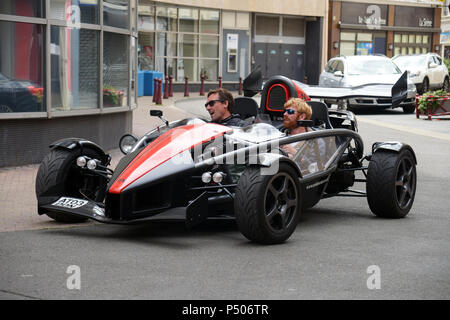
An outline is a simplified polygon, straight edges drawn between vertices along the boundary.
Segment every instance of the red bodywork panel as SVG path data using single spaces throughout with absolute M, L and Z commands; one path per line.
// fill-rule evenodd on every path
M 294 82 L 296 81 L 292 81 L 292 82 L 296 89 L 297 93 L 297 97 L 302 99 L 306 101 L 310 101 L 312 99 L 300 88 L 301 87 Z
M 109 189 L 110 193 L 118 194 L 129 185 L 147 173 L 178 154 L 218 137 L 231 130 L 229 127 L 212 123 L 206 123 L 204 124 L 192 124 L 174 128 L 164 133 L 143 149 L 130 163 L 122 172 Z

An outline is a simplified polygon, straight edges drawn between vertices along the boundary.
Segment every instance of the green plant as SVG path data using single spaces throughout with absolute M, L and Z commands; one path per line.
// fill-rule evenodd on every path
M 106 85 L 103 88 L 103 100 L 104 104 L 108 104 L 117 105 L 119 104 L 119 91 L 117 91 L 114 87 Z
M 427 112 L 428 108 L 429 108 L 433 111 L 439 107 L 441 106 L 441 101 L 439 101 L 441 97 L 445 97 L 448 95 L 446 91 L 441 89 L 441 90 L 434 91 L 430 91 L 425 93 L 419 98 L 418 103 L 418 109 L 423 112 Z
M 444 58 L 444 63 L 449 71 L 450 74 L 450 59 L 448 59 Z

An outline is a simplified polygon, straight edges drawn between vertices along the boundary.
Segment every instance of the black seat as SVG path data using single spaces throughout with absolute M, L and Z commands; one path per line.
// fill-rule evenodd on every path
M 326 104 L 322 102 L 318 101 L 308 101 L 308 106 L 309 104 L 312 109 L 312 113 L 311 120 L 313 120 L 315 124 L 313 125 L 317 126 L 323 124 L 325 124 L 326 129 L 330 129 L 334 128 L 331 125 L 329 117 L 328 108 Z
M 232 112 L 240 115 L 241 119 L 246 119 L 250 117 L 256 117 L 259 107 L 257 103 L 253 98 L 247 97 L 238 97 L 234 99 L 235 103 L 233 111 Z

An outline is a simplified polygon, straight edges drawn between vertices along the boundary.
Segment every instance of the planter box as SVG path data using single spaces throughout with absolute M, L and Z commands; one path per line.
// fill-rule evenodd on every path
M 416 118 L 419 118 L 421 114 L 422 115 L 427 116 L 428 120 L 432 120 L 433 115 L 434 116 L 436 117 L 441 116 L 450 115 L 450 95 L 446 95 L 448 96 L 432 96 L 428 97 L 427 101 L 438 101 L 440 105 L 440 106 L 436 108 L 433 110 L 429 107 L 428 107 L 427 111 L 425 111 L 419 110 L 418 105 L 419 98 L 421 98 L 421 96 L 416 96 Z

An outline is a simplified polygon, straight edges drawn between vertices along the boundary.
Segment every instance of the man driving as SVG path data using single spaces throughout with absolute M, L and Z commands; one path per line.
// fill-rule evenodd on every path
M 242 120 L 238 114 L 233 114 L 234 99 L 230 91 L 226 89 L 222 88 L 218 88 L 209 91 L 207 97 L 207 101 L 205 104 L 206 109 L 210 115 L 212 122 L 228 126 L 245 126 L 248 124 L 243 120 Z

